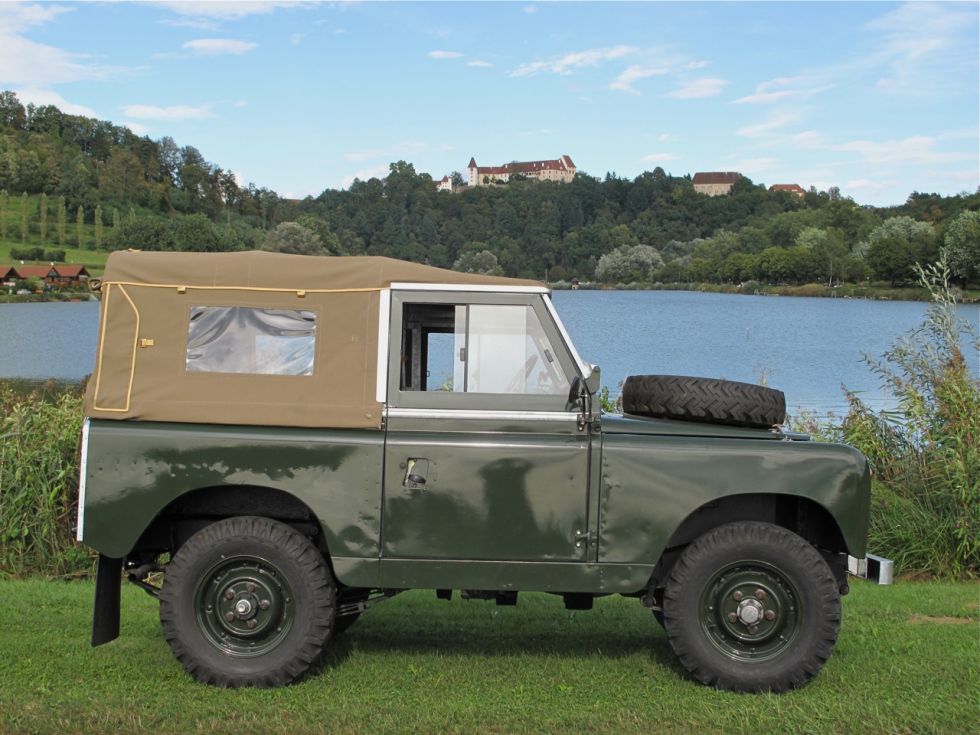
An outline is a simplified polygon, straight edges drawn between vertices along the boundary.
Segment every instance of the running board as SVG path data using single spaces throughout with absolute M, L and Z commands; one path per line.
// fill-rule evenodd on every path
M 864 578 L 875 582 L 880 585 L 889 585 L 893 583 L 893 561 L 873 554 L 867 554 L 865 558 L 861 559 L 848 555 L 848 573 L 855 577 Z

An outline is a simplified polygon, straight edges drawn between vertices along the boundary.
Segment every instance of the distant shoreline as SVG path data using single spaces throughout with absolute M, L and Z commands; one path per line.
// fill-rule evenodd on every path
M 931 300 L 927 290 L 913 287 L 901 288 L 847 284 L 831 287 L 820 284 L 808 284 L 797 286 L 775 286 L 755 284 L 744 286 L 733 284 L 687 283 L 618 285 L 614 287 L 591 283 L 580 285 L 577 290 L 602 291 L 679 291 L 730 294 L 768 296 L 862 299 L 869 300 L 926 302 Z M 980 304 L 980 291 L 967 290 L 958 292 L 957 302 L 963 304 Z M 554 290 L 576 290 L 567 281 L 548 284 Z

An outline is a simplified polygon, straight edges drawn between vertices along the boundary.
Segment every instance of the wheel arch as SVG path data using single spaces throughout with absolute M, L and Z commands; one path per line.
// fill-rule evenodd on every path
M 798 535 L 811 544 L 824 556 L 841 585 L 846 587 L 846 556 L 848 548 L 843 530 L 830 511 L 811 498 L 794 494 L 750 493 L 723 496 L 706 502 L 689 513 L 675 530 L 668 541 L 657 564 L 651 579 L 651 587 L 659 587 L 668 576 L 671 568 L 684 549 L 698 537 L 724 524 L 745 521 L 763 521 L 784 528 Z

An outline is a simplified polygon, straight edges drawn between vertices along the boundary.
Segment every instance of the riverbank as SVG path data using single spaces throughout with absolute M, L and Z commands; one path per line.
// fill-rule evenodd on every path
M 824 284 L 782 285 L 771 285 L 754 283 L 742 284 L 687 283 L 619 284 L 613 286 L 595 283 L 578 284 L 577 290 L 648 291 L 684 291 L 712 293 L 776 296 L 860 299 L 883 301 L 902 301 L 927 302 L 932 299 L 928 289 L 917 287 L 892 287 L 882 284 L 841 284 L 831 287 Z M 965 304 L 980 303 L 980 290 L 970 289 L 953 289 L 958 303 Z M 547 284 L 554 290 L 573 290 L 573 285 L 565 281 Z

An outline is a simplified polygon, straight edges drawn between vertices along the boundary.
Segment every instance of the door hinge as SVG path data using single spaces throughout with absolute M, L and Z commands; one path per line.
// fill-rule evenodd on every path
M 576 548 L 581 548 L 585 545 L 595 545 L 595 532 L 591 530 L 587 531 L 574 531 L 573 538 Z
M 590 423 L 589 419 L 588 419 L 584 413 L 579 413 L 577 416 L 577 430 L 582 433 Z

